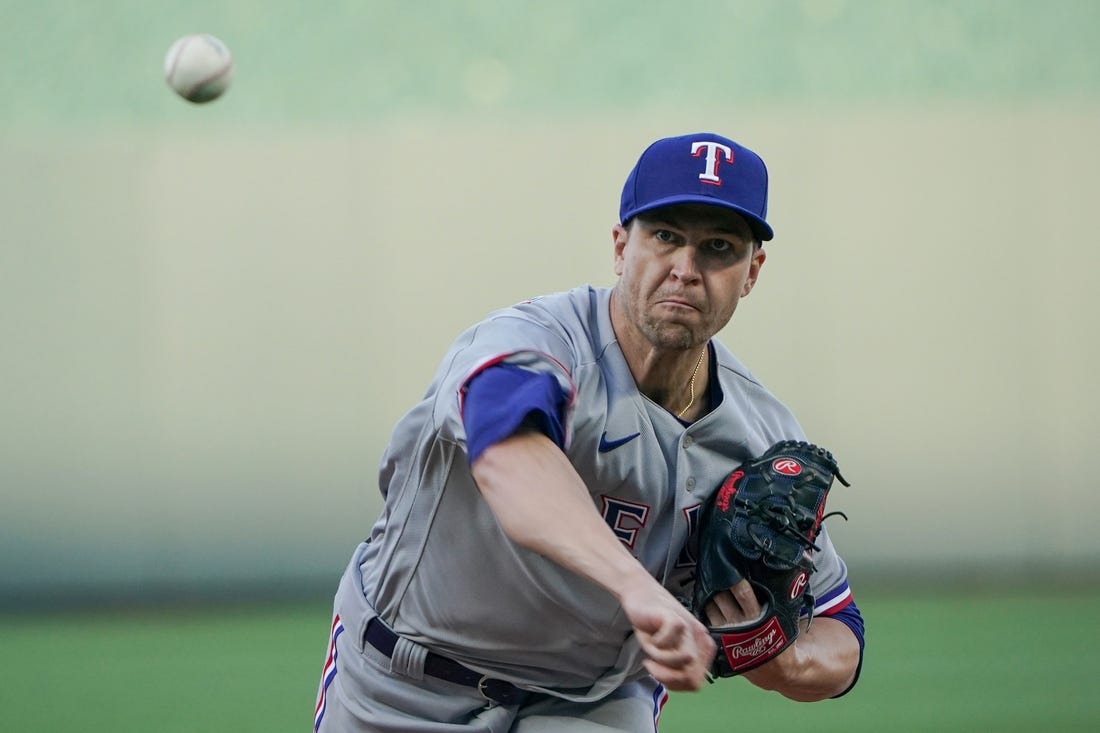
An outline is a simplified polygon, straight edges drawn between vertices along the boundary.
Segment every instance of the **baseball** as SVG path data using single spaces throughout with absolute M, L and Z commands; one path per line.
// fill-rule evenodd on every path
M 232 56 L 227 46 L 220 39 L 208 34 L 190 34 L 177 39 L 167 52 L 164 63 L 164 75 L 169 86 L 183 98 L 194 103 L 205 103 L 215 100 L 226 91 L 232 78 L 234 65 Z

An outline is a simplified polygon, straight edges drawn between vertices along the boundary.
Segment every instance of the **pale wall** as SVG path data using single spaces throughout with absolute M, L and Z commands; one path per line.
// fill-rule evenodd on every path
M 1100 566 L 1100 535 L 1091 528 L 1100 506 L 1090 468 L 1100 412 L 1092 371 L 1098 355 L 1094 202 L 1100 185 L 1095 106 L 954 104 L 833 109 L 766 107 L 622 123 L 608 117 L 542 125 L 378 125 L 347 131 L 193 128 L 70 136 L 43 134 L 0 140 L 0 217 L 5 233 L 0 255 L 4 439 L 0 445 L 0 593 L 89 584 L 333 578 L 379 509 L 373 473 L 392 423 L 422 392 L 452 336 L 492 308 L 583 282 L 611 284 L 610 232 L 622 180 L 641 148 L 657 135 L 715 128 L 761 151 L 771 168 L 773 241 L 761 282 L 722 337 L 800 416 L 811 438 L 833 449 L 853 487 L 839 487 L 830 501 L 852 518 L 831 528 L 853 568 L 952 568 L 962 556 L 1027 569 L 1030 563 Z

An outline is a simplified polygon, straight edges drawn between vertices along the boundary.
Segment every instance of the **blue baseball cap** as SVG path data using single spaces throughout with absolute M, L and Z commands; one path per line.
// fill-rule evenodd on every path
M 744 218 L 761 242 L 773 239 L 773 229 L 766 223 L 768 179 L 767 169 L 762 159 L 754 152 L 725 137 L 710 132 L 659 139 L 650 145 L 642 154 L 627 179 L 622 192 L 620 208 L 620 222 L 624 224 L 636 215 L 661 207 L 677 204 L 694 203 L 724 207 L 737 212 Z

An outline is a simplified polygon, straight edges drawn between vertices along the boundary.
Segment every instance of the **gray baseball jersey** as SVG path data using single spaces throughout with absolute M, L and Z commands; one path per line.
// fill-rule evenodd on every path
M 351 564 L 367 605 L 400 635 L 482 673 L 575 700 L 597 700 L 626 681 L 645 676 L 642 653 L 615 598 L 604 589 L 507 539 L 472 479 L 465 447 L 462 405 L 465 384 L 488 365 L 506 363 L 551 374 L 571 399 L 563 417 L 566 453 L 590 491 L 594 507 L 643 566 L 676 597 L 689 599 L 694 568 L 691 540 L 699 508 L 730 471 L 782 439 L 806 439 L 796 419 L 724 346 L 712 340 L 722 399 L 705 416 L 687 426 L 639 392 L 611 327 L 608 288 L 583 287 L 501 309 L 462 334 L 448 351 L 424 399 L 398 422 L 381 464 L 380 483 L 385 509 Z M 815 595 L 837 605 L 848 593 L 845 567 L 824 532 L 811 583 Z M 539 491 L 539 476 L 530 476 L 530 491 Z

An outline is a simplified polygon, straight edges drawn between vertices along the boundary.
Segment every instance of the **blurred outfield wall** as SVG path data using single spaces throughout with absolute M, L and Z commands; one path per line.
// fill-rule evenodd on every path
M 852 486 L 830 499 L 853 520 L 830 528 L 855 574 L 972 576 L 996 565 L 1026 574 L 1048 566 L 1093 576 L 1100 567 L 1100 537 L 1091 527 L 1100 499 L 1088 473 L 1098 418 L 1095 198 L 1100 191 L 1100 56 L 1095 51 L 1100 5 L 1082 2 L 883 2 L 684 3 L 645 11 L 625 2 L 508 3 L 457 3 L 192 3 L 186 8 L 133 2 L 0 4 L 0 324 L 3 436 L 0 446 L 0 600 L 176 587 L 333 587 L 348 554 L 379 512 L 374 471 L 392 424 L 421 395 L 450 341 L 462 328 L 496 307 L 584 282 L 612 284 L 610 235 L 623 179 L 642 148 L 657 136 L 714 129 L 757 149 L 770 165 L 774 240 L 760 283 L 722 338 L 801 418 L 811 438 L 834 449 Z M 226 99 L 198 108 L 173 97 L 160 78 L 161 57 L 175 36 L 199 30 L 219 34 L 237 55 L 237 77 Z

